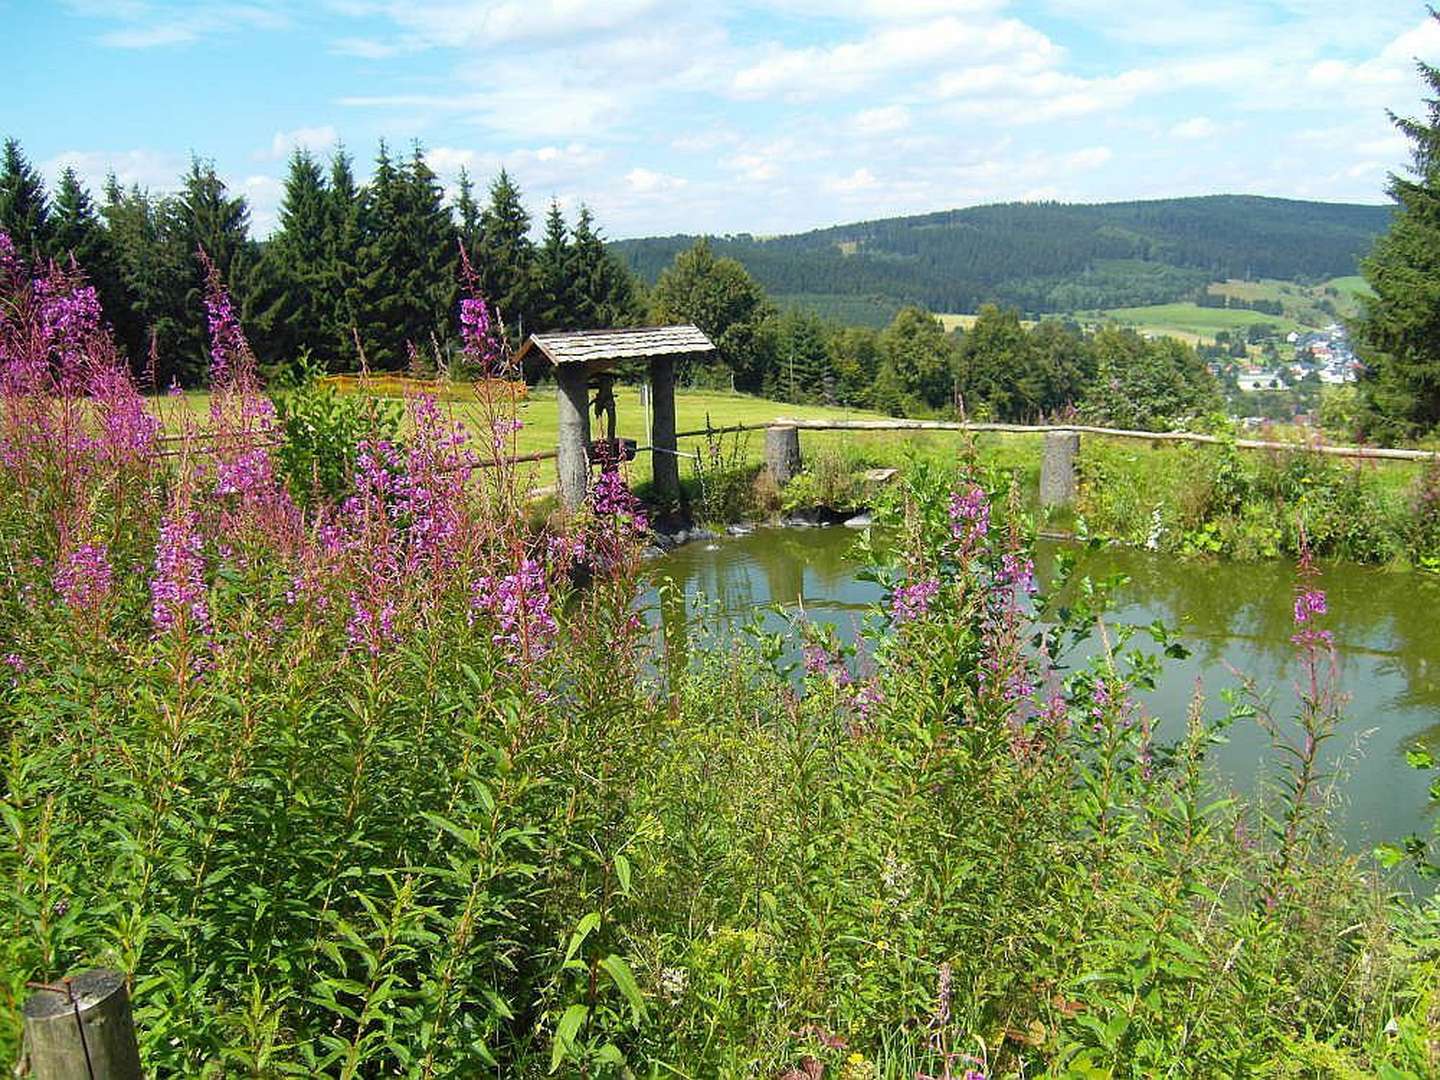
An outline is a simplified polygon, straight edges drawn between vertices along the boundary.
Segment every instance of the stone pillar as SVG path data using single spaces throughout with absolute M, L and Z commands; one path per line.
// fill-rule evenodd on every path
M 123 976 L 114 971 L 99 969 L 84 972 L 54 989 L 39 989 L 24 1003 L 24 1050 L 21 1058 L 33 1080 L 141 1080 L 142 1074 L 131 1008 Z
M 765 464 L 777 486 L 784 487 L 802 467 L 798 428 L 791 426 L 781 425 L 768 427 L 765 433 Z
M 1040 504 L 1043 510 L 1073 505 L 1078 491 L 1077 476 L 1077 464 L 1080 447 L 1080 433 L 1071 431 L 1045 432 L 1040 481 Z
M 653 410 L 650 435 L 653 485 L 656 499 L 663 506 L 668 507 L 679 503 L 680 493 L 679 467 L 677 455 L 674 358 L 669 355 L 650 358 L 651 405 Z
M 562 363 L 555 367 L 558 415 L 557 458 L 560 501 L 566 510 L 574 510 L 580 507 L 587 497 L 590 474 L 589 449 L 590 437 L 588 389 L 588 376 L 583 363 Z

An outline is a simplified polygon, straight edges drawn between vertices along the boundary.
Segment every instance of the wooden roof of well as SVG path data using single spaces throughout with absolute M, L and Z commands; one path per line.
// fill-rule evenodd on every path
M 705 334 L 693 324 L 614 330 L 569 331 L 530 335 L 516 359 L 524 359 L 532 348 L 537 349 L 554 364 L 599 363 L 630 359 L 714 352 L 715 347 Z

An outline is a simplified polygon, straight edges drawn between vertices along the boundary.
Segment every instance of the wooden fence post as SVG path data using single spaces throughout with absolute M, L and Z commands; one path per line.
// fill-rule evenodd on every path
M 57 985 L 38 987 L 24 1004 L 24 1055 L 32 1080 L 141 1080 L 142 1074 L 130 1003 L 123 976 L 109 969 L 88 970 Z
M 558 413 L 557 449 L 557 464 L 560 502 L 567 511 L 576 511 L 584 502 L 589 492 L 590 470 L 589 445 L 590 439 L 588 377 L 585 365 L 580 363 L 558 364 L 555 370 Z
M 1080 448 L 1080 433 L 1073 431 L 1052 431 L 1045 433 L 1040 481 L 1040 504 L 1043 509 L 1048 509 L 1073 505 L 1078 489 L 1076 466 Z
M 790 425 L 776 425 L 765 428 L 765 464 L 777 486 L 784 487 L 802 467 L 798 428 Z

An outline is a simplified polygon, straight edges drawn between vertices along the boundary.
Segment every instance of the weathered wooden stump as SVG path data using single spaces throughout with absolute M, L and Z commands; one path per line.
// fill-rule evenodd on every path
M 794 426 L 779 425 L 766 428 L 765 435 L 765 464 L 777 486 L 783 487 L 802 469 L 803 465 L 800 448 L 798 429 Z
M 32 1080 L 140 1080 L 142 1073 L 131 1009 L 123 975 L 110 970 L 98 969 L 82 973 L 60 985 L 36 990 L 23 1006 L 24 1028 L 24 1055 Z
M 1047 509 L 1073 505 L 1077 495 L 1078 487 L 1076 470 L 1080 447 L 1080 436 L 1078 432 L 1069 431 L 1045 432 L 1040 481 L 1040 507 Z

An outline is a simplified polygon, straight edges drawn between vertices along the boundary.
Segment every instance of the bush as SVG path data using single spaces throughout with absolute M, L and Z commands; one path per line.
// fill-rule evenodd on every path
M 336 501 L 349 491 L 354 473 L 357 446 L 365 439 L 395 441 L 403 409 L 398 402 L 368 395 L 339 395 L 333 387 L 321 381 L 325 371 L 309 364 L 303 358 L 298 363 L 299 374 L 288 388 L 282 388 L 272 396 L 281 441 L 275 452 L 276 463 L 289 490 L 303 506 L 317 505 L 327 500 Z

